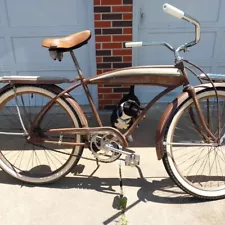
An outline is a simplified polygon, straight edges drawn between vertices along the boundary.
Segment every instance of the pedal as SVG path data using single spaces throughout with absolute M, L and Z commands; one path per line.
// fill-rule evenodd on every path
M 127 155 L 125 158 L 125 165 L 128 166 L 134 167 L 140 164 L 140 155 L 132 154 L 131 155 Z

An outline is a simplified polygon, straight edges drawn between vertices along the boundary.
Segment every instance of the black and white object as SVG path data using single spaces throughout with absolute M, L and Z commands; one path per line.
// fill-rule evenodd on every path
M 129 93 L 122 98 L 117 106 L 113 111 L 111 117 L 111 126 L 121 130 L 129 129 L 129 128 L 133 123 L 133 121 L 137 118 L 139 114 L 141 109 L 140 106 L 140 102 L 137 97 L 134 93 L 134 86 L 131 86 L 130 91 Z
M 128 129 L 130 125 L 132 117 L 132 116 L 127 115 L 124 110 L 124 105 L 129 104 L 128 102 L 125 102 L 121 104 L 120 105 L 116 111 L 116 115 L 117 119 L 115 120 L 113 125 L 118 129 L 124 130 L 122 129 Z

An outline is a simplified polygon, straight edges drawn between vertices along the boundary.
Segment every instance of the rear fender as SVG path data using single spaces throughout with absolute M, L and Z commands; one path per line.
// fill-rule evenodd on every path
M 163 141 L 165 131 L 168 125 L 168 120 L 170 117 L 179 106 L 185 101 L 189 98 L 189 96 L 188 92 L 184 92 L 178 96 L 173 102 L 168 105 L 166 109 L 162 115 L 157 127 L 155 143 L 156 145 L 156 152 L 158 160 L 160 160 L 162 159 L 164 155 Z M 211 84 L 209 83 L 200 85 L 194 87 L 196 93 L 198 93 L 206 89 L 211 89 L 213 88 Z M 225 90 L 225 83 L 214 83 L 215 87 L 218 88 L 224 88 Z
M 85 115 L 82 109 L 78 103 L 69 93 L 65 93 L 63 96 L 65 101 L 70 105 L 77 114 L 77 115 L 79 118 L 81 122 L 82 127 L 88 127 L 88 123 Z M 63 90 L 62 88 L 56 85 L 51 85 L 50 90 L 54 92 L 56 94 L 60 94 Z M 48 86 L 49 88 L 49 85 Z
M 88 123 L 85 115 L 79 104 L 77 102 L 69 93 L 65 93 L 63 96 L 65 101 L 70 105 L 77 114 L 77 115 L 81 122 L 82 127 L 88 127 Z M 38 85 L 35 85 L 46 89 L 51 91 L 57 95 L 61 93 L 63 90 L 62 88 L 56 85 L 52 84 L 44 85 L 46 84 L 42 84 Z M 7 91 L 12 88 L 12 85 L 8 84 L 4 86 L 0 89 L 0 95 L 4 94 Z M 24 84 L 26 85 L 20 84 L 14 84 L 16 87 L 23 86 L 27 85 L 32 86 L 32 84 Z

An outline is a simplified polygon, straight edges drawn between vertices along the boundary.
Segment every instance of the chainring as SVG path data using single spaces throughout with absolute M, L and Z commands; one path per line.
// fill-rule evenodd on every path
M 113 145 L 114 147 L 119 149 L 119 148 L 122 144 L 116 137 L 110 134 L 103 134 L 99 133 L 99 134 L 93 134 L 90 140 L 90 149 L 95 158 L 100 162 L 106 163 L 110 163 L 115 161 L 120 158 L 121 154 L 119 153 L 108 150 L 107 151 L 104 147 L 106 143 Z

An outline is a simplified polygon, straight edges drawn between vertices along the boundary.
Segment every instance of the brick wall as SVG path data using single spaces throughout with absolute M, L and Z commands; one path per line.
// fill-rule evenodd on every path
M 133 0 L 94 0 L 95 27 L 96 45 L 96 51 L 97 73 L 100 74 L 106 72 L 110 70 L 119 68 L 128 67 L 132 65 L 132 49 L 123 49 L 123 43 L 127 41 L 132 41 L 132 6 Z M 99 85 L 98 89 L 99 109 L 111 109 L 122 97 L 129 89 L 128 87 L 122 86 Z

